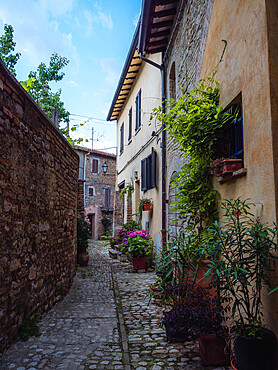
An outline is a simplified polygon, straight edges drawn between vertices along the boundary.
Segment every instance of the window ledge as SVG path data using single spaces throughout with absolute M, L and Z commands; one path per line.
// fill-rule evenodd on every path
M 141 126 L 135 131 L 135 135 L 137 135 L 137 133 L 141 130 Z
M 132 141 L 132 139 L 129 139 L 128 144 L 129 145 Z
M 220 177 L 216 180 L 221 184 L 222 184 L 226 182 L 231 181 L 239 177 L 245 176 L 247 172 L 247 170 L 246 168 L 242 168 L 236 171 L 235 171 L 229 175 L 222 177 Z

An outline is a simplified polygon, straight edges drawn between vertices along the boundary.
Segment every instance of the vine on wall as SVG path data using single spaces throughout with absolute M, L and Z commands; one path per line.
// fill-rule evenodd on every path
M 225 136 L 225 132 L 229 125 L 233 123 L 237 116 L 237 111 L 231 108 L 225 111 L 219 103 L 219 82 L 211 76 L 200 80 L 198 85 L 195 88 L 181 96 L 177 102 L 171 100 L 167 105 L 167 113 L 163 113 L 162 107 L 153 110 L 153 116 L 161 122 L 165 124 L 165 128 L 168 132 L 178 144 L 183 156 L 188 158 L 174 182 L 177 189 L 175 205 L 172 211 L 179 211 L 180 216 L 189 226 L 202 228 L 202 225 L 212 221 L 217 217 L 217 211 L 216 200 L 219 193 L 213 188 L 212 181 L 211 166 L 212 162 L 217 156 L 217 148 Z

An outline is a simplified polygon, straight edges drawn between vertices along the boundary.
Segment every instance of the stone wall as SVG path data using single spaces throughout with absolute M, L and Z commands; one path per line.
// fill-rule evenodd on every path
M 184 2 L 177 20 L 173 38 L 169 46 L 165 56 L 166 78 L 166 99 L 174 98 L 177 99 L 186 91 L 190 89 L 198 83 L 200 76 L 203 58 L 208 32 L 209 24 L 213 6 L 214 0 L 189 0 Z M 179 150 L 178 144 L 174 142 L 172 137 L 167 136 L 167 152 L 166 156 L 167 168 L 167 176 L 166 181 L 167 197 L 169 200 L 169 192 L 174 190 L 170 189 L 172 176 L 181 169 L 184 161 Z M 168 203 L 168 228 L 171 227 L 171 219 L 176 219 L 176 215 L 171 215 L 169 206 L 171 202 Z
M 76 254 L 76 224 L 78 161 L 78 156 L 64 138 L 11 74 L 10 74 L 0 59 L 0 247 L 0 350 L 3 351 L 16 336 L 20 324 L 24 316 L 45 312 L 66 294 L 70 288 L 75 274 Z

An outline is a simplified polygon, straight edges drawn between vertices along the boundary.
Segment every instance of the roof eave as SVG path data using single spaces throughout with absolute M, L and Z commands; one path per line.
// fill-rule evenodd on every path
M 140 17 L 135 31 L 131 45 L 129 49 L 127 57 L 120 77 L 119 82 L 110 107 L 108 115 L 106 120 L 109 121 L 111 120 L 112 114 L 120 92 L 128 70 L 132 60 L 138 41 L 140 25 L 141 17 Z

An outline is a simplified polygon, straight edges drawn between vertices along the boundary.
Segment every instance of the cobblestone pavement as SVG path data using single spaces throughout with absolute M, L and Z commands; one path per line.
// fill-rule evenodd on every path
M 214 367 L 206 368 L 201 365 L 196 342 L 190 342 L 183 344 L 171 344 L 167 343 L 164 329 L 159 324 L 162 312 L 162 308 L 148 300 L 147 293 L 148 287 L 155 279 L 155 273 L 134 273 L 129 262 L 122 263 L 117 260 L 110 259 L 108 255 L 108 248 L 102 241 L 94 245 L 91 250 L 90 266 L 79 270 L 71 290 L 65 299 L 53 307 L 40 321 L 41 336 L 31 338 L 26 342 L 18 341 L 7 350 L 0 361 L 0 369 L 32 370 L 39 369 L 135 369 L 140 370 L 151 369 L 155 370 L 164 369 L 213 369 L 224 370 L 224 367 Z

